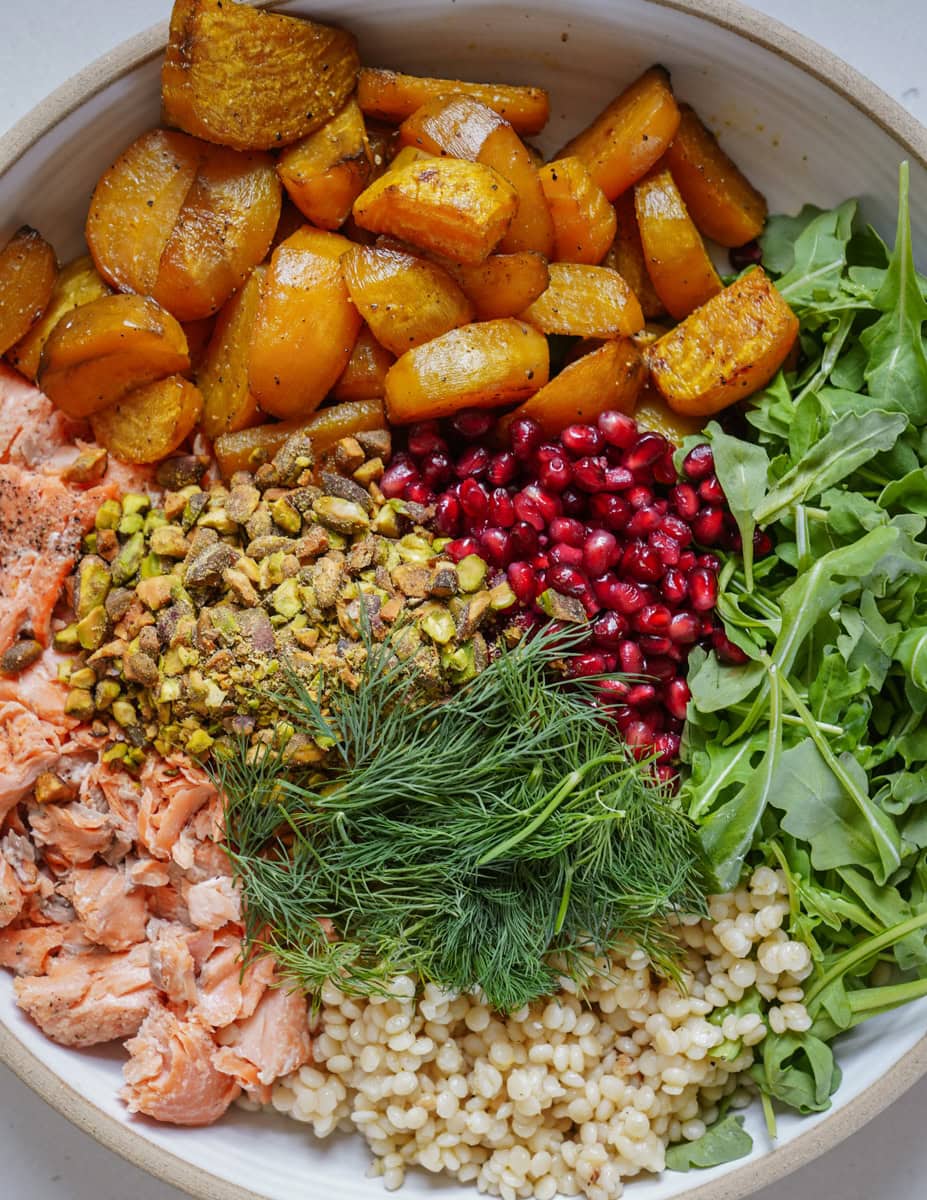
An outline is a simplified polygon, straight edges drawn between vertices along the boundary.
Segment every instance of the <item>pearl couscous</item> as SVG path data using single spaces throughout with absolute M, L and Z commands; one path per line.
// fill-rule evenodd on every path
M 566 979 L 558 996 L 504 1016 L 492 1012 L 474 995 L 450 995 L 429 984 L 419 991 L 410 977 L 396 979 L 393 998 L 351 999 L 332 986 L 325 989 L 313 1065 L 304 1067 L 275 1086 L 273 1108 L 311 1126 L 317 1137 L 352 1128 L 364 1135 L 374 1156 L 373 1170 L 388 1189 L 399 1188 L 410 1165 L 445 1173 L 504 1199 L 551 1200 L 556 1194 L 610 1200 L 621 1195 L 625 1178 L 662 1169 L 668 1144 L 699 1138 L 717 1117 L 723 1099 L 740 1106 L 749 1099 L 740 1082 L 768 1028 L 760 1014 L 718 1016 L 754 985 L 767 1004 L 768 1026 L 776 1031 L 808 1029 L 810 1021 L 802 1002 L 802 982 L 812 970 L 807 946 L 790 940 L 781 927 L 787 914 L 785 876 L 760 867 L 741 890 L 709 899 L 709 919 L 682 918 L 676 923 L 685 952 L 685 991 L 656 976 L 640 949 L 614 959 L 581 997 Z M 720 1059 L 711 1054 L 723 1042 L 740 1043 L 736 1057 Z

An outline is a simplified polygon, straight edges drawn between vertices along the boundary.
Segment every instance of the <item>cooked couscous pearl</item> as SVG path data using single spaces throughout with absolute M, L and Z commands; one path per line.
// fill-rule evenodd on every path
M 770 1003 L 766 1021 L 776 1033 L 810 1028 L 800 983 L 813 969 L 807 946 L 790 940 L 782 928 L 788 912 L 783 874 L 762 866 L 737 892 L 709 898 L 710 921 L 684 916 L 673 922 L 686 950 L 685 992 L 657 978 L 640 948 L 602 964 L 606 971 L 591 982 L 584 996 L 567 979 L 559 996 L 505 1017 L 493 1013 L 479 996 L 454 996 L 429 983 L 416 1000 L 416 983 L 407 975 L 395 981 L 391 997 L 348 998 L 330 983 L 323 990 L 322 1025 L 314 1046 L 316 1066 L 303 1068 L 274 1087 L 272 1107 L 310 1125 L 319 1138 L 351 1126 L 364 1135 L 377 1160 L 373 1170 L 388 1191 L 399 1188 L 409 1165 L 449 1174 L 503 1200 L 552 1200 L 555 1195 L 618 1200 L 626 1178 L 663 1169 L 665 1148 L 672 1140 L 696 1140 L 717 1117 L 719 1103 L 728 1096 L 736 1108 L 749 1102 L 750 1094 L 736 1082 L 768 1030 L 759 1014 L 728 1015 L 717 1025 L 708 1018 L 755 986 Z M 743 1050 L 734 1061 L 713 1060 L 709 1051 L 724 1041 L 740 1041 Z

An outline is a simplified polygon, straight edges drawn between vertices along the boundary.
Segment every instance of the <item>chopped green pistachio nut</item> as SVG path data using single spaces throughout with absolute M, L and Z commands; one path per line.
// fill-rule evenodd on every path
M 436 555 L 441 553 L 449 545 L 453 539 L 446 537 L 435 537 L 432 543 L 433 549 Z
M 565 596 L 548 587 L 538 598 L 537 603 L 544 613 L 554 619 L 567 622 L 580 623 L 586 621 L 586 613 L 582 604 L 577 598 Z
M 119 683 L 114 680 L 106 679 L 99 682 L 96 687 L 94 694 L 97 710 L 105 710 L 119 697 L 121 690 Z
M 455 684 L 462 684 L 472 679 L 476 674 L 475 655 L 473 645 L 469 643 L 453 650 L 445 649 L 441 651 L 441 665 Z
M 80 644 L 76 622 L 56 632 L 54 636 L 54 644 L 56 648 L 61 650 L 77 648 Z
M 139 573 L 142 580 L 158 577 L 162 574 L 162 564 L 159 556 L 153 553 L 149 553 L 142 561 L 140 566 Z
M 313 502 L 313 512 L 321 524 L 336 532 L 349 535 L 366 530 L 370 523 L 368 515 L 360 504 L 334 496 L 321 496 Z
M 113 702 L 112 709 L 112 715 L 119 725 L 126 727 L 138 724 L 138 718 L 136 710 L 132 703 L 124 699 L 118 699 Z
M 101 756 L 103 762 L 109 763 L 123 760 L 128 752 L 129 748 L 126 742 L 115 742 L 104 750 Z
M 73 665 L 72 660 L 66 660 L 59 663 L 57 669 L 57 680 L 63 683 L 68 682 L 72 673 Z
M 487 566 L 484 560 L 476 555 L 466 555 L 457 565 L 457 570 L 459 585 L 463 592 L 474 592 L 482 588 L 487 572 Z
M 435 642 L 441 645 L 445 645 L 453 640 L 456 631 L 453 619 L 447 610 L 436 608 L 425 615 L 420 622 L 421 629 Z
M 160 703 L 171 703 L 181 698 L 182 691 L 182 687 L 180 679 L 176 678 L 170 678 L 162 680 L 158 694 L 158 699 Z
M 141 766 L 145 758 L 145 751 L 140 747 L 130 747 L 127 751 L 124 757 L 124 763 L 127 768 L 136 768 Z
M 284 578 L 283 563 L 285 556 L 282 551 L 278 551 L 262 559 L 259 564 L 259 571 L 258 586 L 263 592 L 282 583 Z
M 391 538 L 398 538 L 401 532 L 401 523 L 400 516 L 390 503 L 383 506 L 373 519 L 371 526 L 373 531 L 383 536 Z
M 86 650 L 96 650 L 102 645 L 107 629 L 107 618 L 105 610 L 101 604 L 93 609 L 81 620 L 75 625 L 77 640 L 82 648 Z
M 398 542 L 398 550 L 401 559 L 406 562 L 426 562 L 434 557 L 434 550 L 432 542 L 418 534 L 407 534 Z
M 295 535 L 300 532 L 302 524 L 302 516 L 285 497 L 281 497 L 271 506 L 271 514 L 275 523 L 288 532 Z
M 86 553 L 96 553 L 98 545 L 98 536 L 96 531 L 93 531 L 85 536 L 83 540 L 83 548 Z
M 517 598 L 507 581 L 503 582 L 492 588 L 489 592 L 490 601 L 492 609 L 496 611 L 503 611 L 509 608 L 517 602 Z
M 121 518 L 117 527 L 117 532 L 122 535 L 128 536 L 143 531 L 145 524 L 144 518 L 140 513 L 126 514 Z
M 200 517 L 197 523 L 199 527 L 214 529 L 221 534 L 235 534 L 238 529 L 238 524 L 227 512 L 224 508 L 217 508 L 206 513 Z
M 131 535 L 128 541 L 124 543 L 112 564 L 112 580 L 117 587 L 126 583 L 136 575 L 145 552 L 145 539 L 143 533 L 139 532 Z
M 109 568 L 102 559 L 92 555 L 86 557 L 81 561 L 78 571 L 76 611 L 78 618 L 84 618 L 94 609 L 103 603 L 110 589 L 111 579 Z
M 152 552 L 162 556 L 178 559 L 185 558 L 190 548 L 190 544 L 187 538 L 179 527 L 174 525 L 165 525 L 155 529 L 150 535 L 150 544 Z
M 104 501 L 97 511 L 94 521 L 96 530 L 111 529 L 116 529 L 122 515 L 122 508 L 118 501 L 110 499 Z
M 271 602 L 275 612 L 287 619 L 293 618 L 300 611 L 301 603 L 298 593 L 298 585 L 296 577 L 291 577 L 286 580 L 275 589 L 271 596 Z
M 96 675 L 92 667 L 84 667 L 72 672 L 69 681 L 71 686 L 75 688 L 92 689 L 96 683 Z
M 92 693 L 87 688 L 72 688 L 69 692 L 65 702 L 65 712 L 82 720 L 90 719 L 95 711 Z
M 202 728 L 198 728 L 187 738 L 186 745 L 187 752 L 194 755 L 204 754 L 212 747 L 214 740 L 208 732 Z
M 159 665 L 160 674 L 170 677 L 177 676 L 182 674 L 185 668 L 180 655 L 178 647 L 170 647 L 161 658 Z
M 134 515 L 134 514 L 145 514 L 151 507 L 151 500 L 147 494 L 139 493 L 126 493 L 122 499 L 122 509 L 124 514 Z
M 145 534 L 149 536 L 157 529 L 164 527 L 168 524 L 167 518 L 162 510 L 158 509 L 154 509 L 145 517 L 144 530 Z

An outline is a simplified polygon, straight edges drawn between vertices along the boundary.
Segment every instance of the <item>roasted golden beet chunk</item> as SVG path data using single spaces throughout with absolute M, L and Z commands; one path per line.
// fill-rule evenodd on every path
M 27 378 L 34 380 L 38 371 L 41 352 L 46 340 L 57 323 L 66 313 L 79 306 L 109 294 L 111 290 L 96 270 L 90 256 L 82 256 L 62 268 L 55 283 L 50 300 L 41 317 L 28 332 L 8 353 L 9 361 Z
M 90 417 L 95 440 L 117 458 L 130 463 L 150 463 L 158 461 L 175 451 L 194 429 L 200 417 L 203 402 L 199 389 L 182 375 L 173 375 L 135 389 L 111 406 Z
M 614 271 L 604 267 L 567 263 L 551 263 L 549 267 L 550 280 L 548 288 L 520 315 L 545 333 L 598 338 L 606 338 L 637 333 L 644 323 L 640 305 L 625 280 Z
M 599 186 L 594 183 L 584 163 L 578 157 L 569 157 L 549 163 L 540 170 L 540 181 L 552 218 L 555 235 L 553 257 L 558 261 L 595 265 L 601 262 L 613 241 L 616 228 L 615 212 Z
M 455 95 L 467 95 L 481 102 L 507 120 L 518 133 L 531 136 L 542 130 L 549 116 L 549 97 L 543 89 L 523 86 L 473 83 L 464 81 L 412 76 L 388 70 L 365 68 L 359 72 L 357 93 L 359 104 L 366 115 L 396 123 L 402 122 L 424 104 L 437 98 Z
M 320 129 L 287 149 L 281 156 L 276 169 L 289 196 L 309 221 L 323 229 L 337 230 L 350 215 L 354 201 L 373 177 L 374 169 L 363 116 L 356 102 L 352 99 L 341 111 Z
M 196 380 L 203 397 L 202 428 L 206 436 L 213 440 L 224 433 L 236 431 L 256 423 L 260 418 L 259 406 L 250 389 L 248 375 L 251 340 L 260 300 L 262 280 L 267 269 L 262 266 L 255 269 L 242 288 L 226 302 L 216 319 L 215 327 L 196 375 Z
M 23 338 L 42 315 L 51 299 L 57 275 L 57 263 L 53 249 L 36 230 L 24 225 L 0 251 L 0 354 L 4 353 Z

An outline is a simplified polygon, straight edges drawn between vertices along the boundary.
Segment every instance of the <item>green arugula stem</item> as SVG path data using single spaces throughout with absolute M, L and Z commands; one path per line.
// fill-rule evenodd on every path
M 866 988 L 848 992 L 847 997 L 850 1009 L 856 1015 L 875 1016 L 927 995 L 927 979 L 918 979 L 907 982 L 880 987 Z
M 805 996 L 805 1004 L 808 1009 L 829 985 L 849 972 L 855 967 L 885 949 L 894 945 L 910 934 L 927 926 L 927 910 L 858 943 L 834 961 L 810 987 Z

